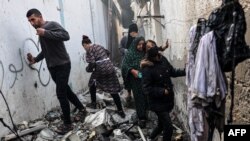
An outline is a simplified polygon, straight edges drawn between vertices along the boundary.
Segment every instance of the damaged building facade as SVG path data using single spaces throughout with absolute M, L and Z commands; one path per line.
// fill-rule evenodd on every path
M 163 54 L 169 59 L 173 66 L 180 68 L 185 67 L 187 56 L 187 48 L 189 45 L 189 31 L 191 26 L 197 23 L 198 18 L 207 18 L 214 9 L 221 5 L 221 0 L 132 0 L 128 3 L 127 0 L 74 0 L 74 2 L 63 0 L 42 0 L 38 1 L 28 0 L 17 1 L 11 0 L 3 0 L 0 4 L 0 21 L 1 25 L 0 32 L 0 46 L 1 50 L 0 54 L 0 88 L 8 103 L 15 123 L 37 119 L 43 117 L 46 113 L 59 104 L 56 97 L 55 90 L 55 86 L 50 76 L 44 61 L 31 67 L 27 64 L 26 55 L 27 51 L 37 55 L 40 50 L 37 37 L 33 28 L 28 22 L 25 16 L 27 10 L 34 7 L 40 9 L 46 20 L 55 20 L 64 26 L 69 32 L 71 39 L 65 44 L 71 58 L 72 66 L 69 84 L 76 93 L 80 94 L 86 91 L 88 80 L 90 75 L 84 70 L 87 64 L 84 59 L 85 53 L 81 45 L 81 40 L 82 34 L 89 35 L 93 42 L 103 45 L 111 51 L 111 58 L 117 65 L 120 60 L 118 47 L 123 31 L 127 31 L 127 28 L 130 23 L 124 19 L 128 18 L 136 22 L 139 28 L 139 32 L 147 39 L 151 39 L 156 41 L 158 45 L 163 45 L 168 38 L 170 46 Z M 233 115 L 235 123 L 249 123 L 250 119 L 250 109 L 247 105 L 250 101 L 250 62 L 247 60 L 238 65 L 236 69 L 235 84 L 235 105 Z M 188 121 L 187 102 L 187 89 L 184 77 L 173 79 L 175 95 L 175 107 L 173 113 L 182 123 L 182 128 L 189 133 Z M 4 100 L 0 97 L 0 118 L 3 118 L 7 123 L 11 123 L 7 108 Z M 250 10 L 250 0 L 239 0 L 244 9 L 247 23 L 247 29 L 250 29 Z M 0 123 L 0 137 L 9 132 L 7 128 L 3 127 Z M 250 31 L 247 30 L 246 37 L 247 44 L 250 45 Z M 226 111 L 229 110 L 230 99 L 228 97 Z

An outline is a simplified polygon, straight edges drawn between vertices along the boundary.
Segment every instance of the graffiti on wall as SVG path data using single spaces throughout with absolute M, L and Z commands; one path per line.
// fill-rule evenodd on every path
M 22 73 L 24 69 L 24 63 L 31 69 L 36 71 L 38 75 L 39 83 L 40 81 L 41 85 L 45 87 L 46 86 L 50 83 L 50 75 L 44 75 L 44 73 L 48 73 L 45 71 L 47 70 L 45 66 L 44 68 L 44 64 L 43 61 L 40 62 L 36 65 L 39 67 L 37 67 L 30 65 L 29 64 L 26 58 L 26 55 L 25 50 L 28 48 L 27 43 L 29 42 L 32 48 L 34 48 L 35 47 L 38 52 L 39 50 L 39 43 L 36 43 L 33 39 L 29 38 L 27 38 L 24 42 L 22 49 L 20 48 L 18 49 L 19 53 L 18 58 L 20 58 L 15 60 L 21 61 L 18 63 L 22 65 L 19 67 L 18 67 L 13 63 L 12 63 L 6 66 L 8 66 L 8 71 L 12 74 L 14 74 L 14 78 L 13 81 L 10 82 L 10 88 L 13 88 L 16 83 L 18 79 L 18 74 Z M 0 62 L 0 89 L 2 89 L 4 83 L 5 75 L 5 65 L 1 59 Z M 23 48 L 23 52 L 22 50 Z M 36 83 L 35 85 L 37 85 Z M 22 77 L 22 74 L 21 75 Z
M 19 52 L 21 63 L 21 68 L 19 69 L 18 70 L 14 64 L 10 64 L 9 66 L 9 70 L 10 72 L 15 74 L 15 77 L 13 82 L 10 87 L 10 88 L 14 88 L 13 87 L 15 84 L 16 80 L 18 80 L 17 76 L 19 75 L 17 74 L 23 71 L 23 64 L 21 52 L 21 50 L 19 47 Z
M 31 69 L 36 71 L 38 75 L 39 80 L 42 86 L 47 86 L 49 84 L 50 80 L 50 75 L 48 75 L 48 77 L 45 81 L 43 80 L 44 78 L 43 79 L 44 75 L 42 73 L 46 70 L 44 66 L 43 68 L 43 61 L 40 61 L 38 65 L 39 67 L 37 68 L 32 65 L 29 65 L 28 60 L 25 59 L 25 61 L 26 63 L 29 67 Z M 24 52 L 26 52 L 24 51 L 28 48 L 27 43 L 29 42 L 31 43 L 31 47 L 34 48 L 35 46 L 36 51 L 39 52 L 39 42 L 36 43 L 32 38 L 27 38 L 24 42 L 24 47 L 23 45 Z M 25 55 L 24 56 L 26 59 L 26 53 L 23 54 Z

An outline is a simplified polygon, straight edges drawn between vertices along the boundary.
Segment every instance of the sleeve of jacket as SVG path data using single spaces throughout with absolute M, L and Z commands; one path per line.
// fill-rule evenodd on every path
M 34 58 L 36 62 L 38 62 L 42 60 L 43 58 L 44 60 L 44 56 L 43 52 L 41 52 Z
M 129 78 L 128 77 L 130 74 L 131 69 L 133 69 L 130 64 L 132 62 L 132 58 L 129 53 L 127 54 L 126 54 L 122 64 L 122 74 L 125 78 Z
M 70 37 L 67 31 L 59 24 L 55 22 L 52 22 L 52 24 L 53 24 L 51 29 L 45 29 L 44 37 L 48 38 L 53 40 L 66 41 L 70 39 Z
M 90 49 L 92 50 L 87 51 L 86 54 L 86 62 L 89 63 L 95 63 L 95 55 L 93 50 L 94 46 Z
M 161 87 L 157 87 L 153 86 L 152 81 L 152 76 L 150 70 L 146 67 L 147 68 L 143 68 L 142 71 L 142 85 L 143 93 L 151 97 L 160 98 L 164 96 L 165 95 L 164 92 L 165 94 L 165 89 Z
M 175 68 L 167 61 L 169 68 L 171 78 L 172 77 L 179 77 L 187 75 L 186 74 L 185 68 L 181 69 L 177 69 Z
M 185 76 L 186 75 L 185 68 L 181 69 L 177 69 L 172 67 L 170 71 L 171 71 L 171 77 L 178 77 Z

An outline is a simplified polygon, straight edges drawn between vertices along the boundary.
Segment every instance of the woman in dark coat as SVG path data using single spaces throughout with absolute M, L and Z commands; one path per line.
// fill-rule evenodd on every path
M 137 115 L 140 121 L 142 127 L 145 126 L 146 114 L 146 109 L 147 105 L 146 103 L 146 99 L 143 93 L 142 92 L 141 82 L 140 69 L 140 62 L 143 58 L 145 53 L 143 48 L 145 43 L 145 41 L 143 37 L 136 37 L 131 46 L 128 51 L 128 52 L 125 56 L 122 66 L 122 73 L 124 77 L 124 79 L 126 79 L 125 87 L 130 87 L 132 90 L 135 102 L 135 104 Z
M 158 117 L 158 125 L 153 131 L 150 136 L 150 139 L 154 139 L 157 135 L 163 131 L 163 140 L 166 141 L 170 141 L 172 136 L 173 130 L 170 116 L 169 115 L 170 111 L 173 109 L 174 103 L 174 96 L 173 85 L 171 81 L 170 77 L 184 76 L 185 74 L 184 68 L 183 70 L 177 70 L 170 64 L 166 58 L 159 53 L 159 48 L 156 46 L 149 48 L 147 52 L 146 59 L 141 62 L 142 72 L 142 82 L 143 92 L 147 97 L 148 101 L 149 109 L 156 113 Z
M 87 36 L 83 35 L 82 44 L 83 46 L 86 51 L 86 60 L 89 64 L 87 68 L 86 69 L 87 72 L 92 72 L 88 85 L 90 87 L 91 101 L 91 106 L 92 108 L 96 108 L 96 88 L 98 88 L 103 91 L 111 94 L 117 107 L 118 111 L 117 111 L 120 116 L 124 118 L 125 114 L 122 107 L 119 95 L 118 93 L 122 90 L 121 89 L 113 64 L 109 58 L 108 56 L 109 54 L 108 50 L 101 46 L 96 44 L 91 45 L 91 41 Z

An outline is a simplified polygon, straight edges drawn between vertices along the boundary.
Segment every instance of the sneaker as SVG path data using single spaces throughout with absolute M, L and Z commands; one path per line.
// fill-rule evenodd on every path
M 74 123 L 75 122 L 80 122 L 78 121 L 84 122 L 85 118 L 86 117 L 88 112 L 87 113 L 86 108 L 83 109 L 78 111 L 78 113 L 73 116 Z
M 121 111 L 117 111 L 117 113 L 121 118 L 125 118 L 126 116 L 123 110 L 119 110 Z
M 55 128 L 55 132 L 60 135 L 64 135 L 72 130 L 73 130 L 73 128 L 72 124 L 62 124 L 58 126 L 56 130 Z
M 97 104 L 95 103 L 89 103 L 85 106 L 93 109 L 96 109 L 97 108 Z

